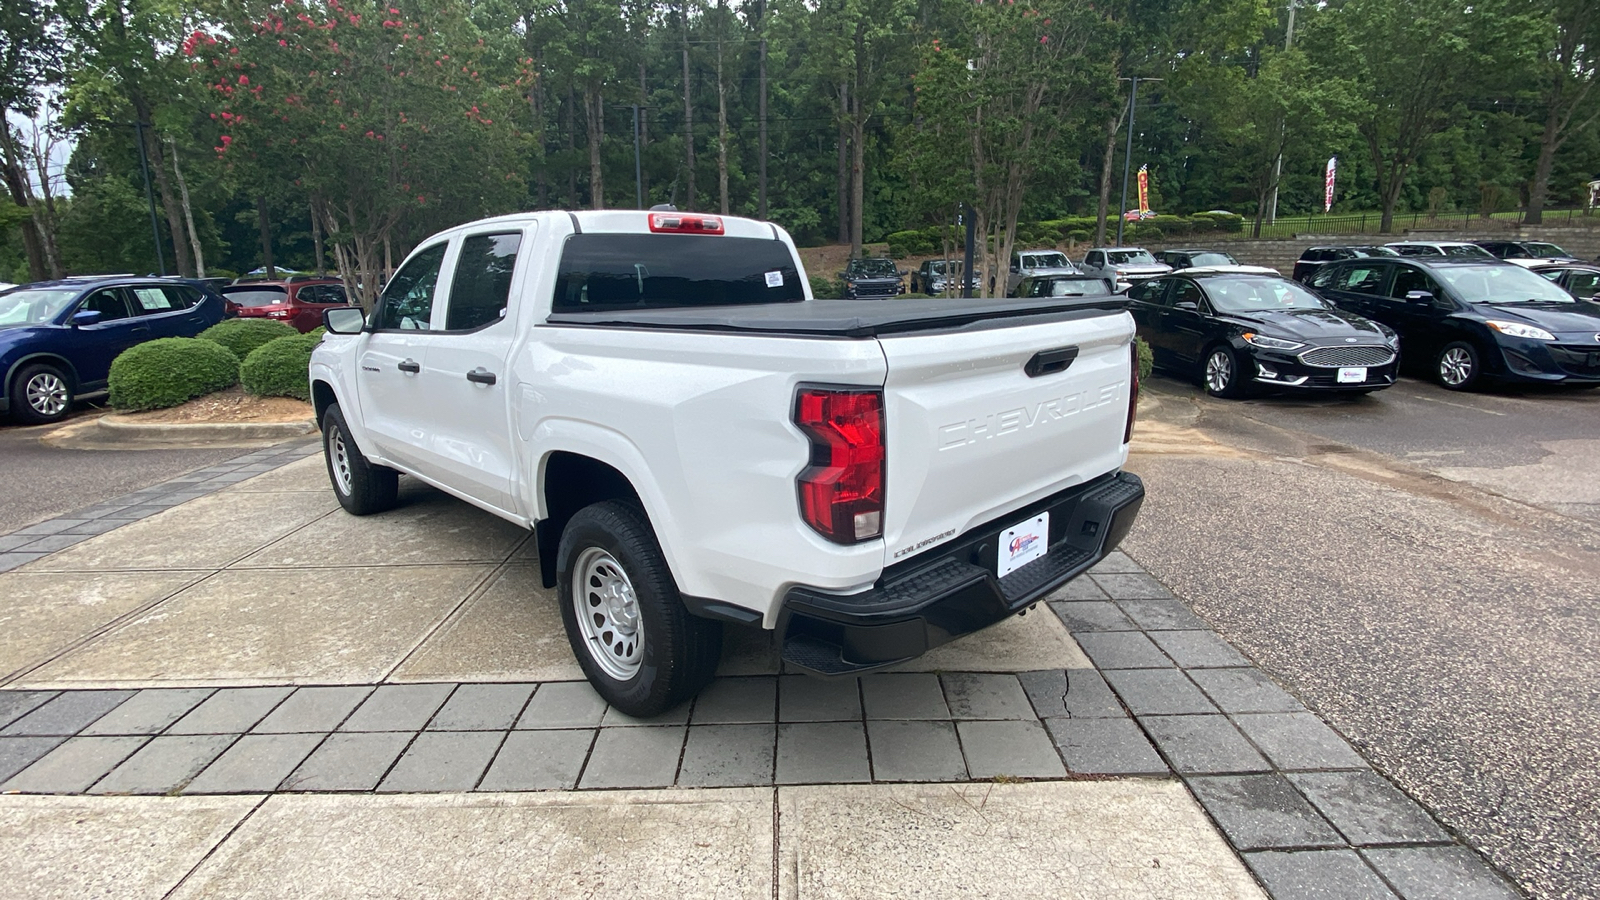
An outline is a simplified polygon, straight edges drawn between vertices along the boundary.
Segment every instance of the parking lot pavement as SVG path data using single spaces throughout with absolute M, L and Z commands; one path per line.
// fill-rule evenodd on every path
M 13 635 L 0 650 L 0 848 L 0 871 L 50 897 L 94 888 L 90 876 L 43 877 L 67 856 L 97 855 L 99 876 L 178 890 L 174 896 L 361 895 L 403 883 L 430 895 L 640 893 L 651 881 L 740 896 L 878 895 L 912 881 L 931 896 L 1015 896 L 1017 887 L 1100 896 L 1358 896 L 1515 897 L 1496 873 L 1132 559 L 1118 552 L 1028 615 L 938 650 L 902 671 L 827 683 L 780 672 L 766 634 L 732 634 L 720 677 L 694 702 L 647 723 L 611 711 L 576 675 L 549 592 L 538 589 L 527 535 L 434 491 L 408 484 L 401 510 L 358 521 L 331 506 L 320 461 L 304 447 L 246 455 L 231 474 L 201 473 L 166 490 L 191 496 L 175 508 L 147 502 L 148 516 L 0 575 L 0 591 L 24 599 L 13 607 Z M 129 858 L 128 834 L 170 832 L 156 858 Z M 454 844 L 471 840 L 474 865 L 459 865 Z

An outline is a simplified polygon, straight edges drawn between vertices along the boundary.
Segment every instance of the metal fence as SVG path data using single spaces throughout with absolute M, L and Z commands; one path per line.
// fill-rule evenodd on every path
M 1285 239 L 1300 235 L 1348 235 L 1378 233 L 1382 215 L 1375 212 L 1362 213 L 1284 217 L 1272 224 L 1262 224 L 1261 239 Z M 1395 214 L 1393 222 L 1395 230 L 1426 231 L 1456 231 L 1481 229 L 1488 220 L 1503 226 L 1521 225 L 1525 216 L 1525 211 L 1497 213 L 1487 220 L 1477 213 L 1460 211 L 1433 214 L 1420 211 Z M 1542 225 L 1586 224 L 1600 228 L 1600 216 L 1581 208 L 1543 211 Z M 1251 224 L 1248 220 L 1240 237 L 1251 237 Z

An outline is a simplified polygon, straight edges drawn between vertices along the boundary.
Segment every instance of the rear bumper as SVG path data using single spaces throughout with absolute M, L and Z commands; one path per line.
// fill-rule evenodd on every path
M 1117 546 L 1130 529 L 1145 496 L 1141 480 L 1130 473 L 1117 473 L 1066 490 L 971 531 L 946 544 L 888 568 L 871 590 L 843 597 L 797 586 L 786 593 L 777 628 L 785 662 L 811 674 L 822 676 L 852 676 L 905 662 L 956 638 L 987 627 L 1024 610 L 1092 566 Z M 994 575 L 999 535 L 1003 530 L 1042 512 L 1050 513 L 1049 553 L 1002 579 Z

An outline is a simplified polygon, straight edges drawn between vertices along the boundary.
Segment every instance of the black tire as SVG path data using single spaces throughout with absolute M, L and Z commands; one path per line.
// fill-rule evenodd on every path
M 1220 398 L 1235 399 L 1244 395 L 1244 377 L 1241 371 L 1238 355 L 1227 345 L 1216 345 L 1209 350 L 1202 361 L 1200 384 L 1207 393 Z
M 1463 341 L 1455 341 L 1443 347 L 1436 356 L 1433 374 L 1440 384 L 1448 390 L 1464 391 L 1474 389 L 1482 379 L 1482 365 L 1478 350 L 1470 343 Z
M 10 389 L 11 413 L 18 423 L 29 425 L 51 424 L 62 420 L 70 413 L 73 401 L 73 393 L 69 376 L 56 366 L 44 362 L 25 366 L 15 376 Z
M 640 509 L 624 502 L 608 501 L 591 505 L 577 512 L 564 528 L 557 553 L 558 596 L 566 632 L 578 662 L 597 693 L 622 712 L 639 718 L 658 715 L 691 698 L 710 681 L 721 658 L 722 624 L 690 615 L 682 601 L 653 531 Z M 581 604 L 586 621 L 578 619 Z M 581 596 L 578 582 L 584 582 Z
M 398 500 L 398 472 L 369 462 L 354 441 L 339 406 L 332 403 L 324 413 L 322 429 L 325 461 L 334 493 L 345 510 L 353 515 L 362 516 L 383 512 L 396 507 Z

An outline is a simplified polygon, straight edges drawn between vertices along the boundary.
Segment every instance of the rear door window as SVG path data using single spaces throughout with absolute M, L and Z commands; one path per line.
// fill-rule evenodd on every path
M 443 241 L 417 253 L 393 276 L 382 292 L 375 325 L 378 330 L 429 330 L 442 262 L 448 245 Z
M 445 329 L 451 331 L 472 330 L 498 322 L 505 316 L 515 266 L 522 236 L 519 232 L 468 236 L 463 242 L 451 283 Z
M 1335 290 L 1368 295 L 1380 296 L 1384 295 L 1388 266 L 1383 264 L 1354 264 L 1341 267 L 1334 271 L 1330 287 Z
M 134 301 L 134 311 L 136 315 L 147 315 L 163 313 L 183 308 L 181 297 L 170 296 L 162 286 L 144 285 L 131 287 L 129 291 Z
M 786 244 L 777 240 L 706 235 L 649 234 L 576 234 L 567 238 L 560 261 L 553 306 L 556 311 L 639 309 L 803 302 L 804 294 L 797 267 Z
M 1567 284 L 1568 291 L 1578 298 L 1585 299 L 1594 299 L 1600 292 L 1600 273 L 1584 271 L 1572 271 Z

